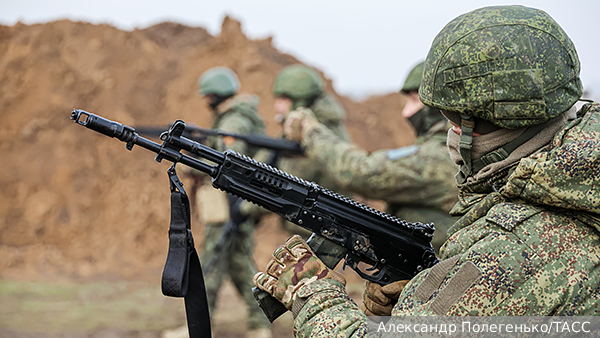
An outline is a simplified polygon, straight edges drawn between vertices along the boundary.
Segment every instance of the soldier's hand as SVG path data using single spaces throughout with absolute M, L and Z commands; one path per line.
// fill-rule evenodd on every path
M 321 279 L 333 279 L 345 285 L 346 283 L 344 276 L 327 268 L 324 264 L 312 251 L 303 239 L 298 235 L 294 235 L 286 241 L 284 245 L 277 248 L 273 254 L 273 259 L 267 264 L 266 273 L 258 272 L 253 279 L 254 284 L 259 288 L 269 293 L 291 310 L 295 297 L 296 292 L 303 286 Z
M 300 108 L 296 110 L 289 113 L 286 118 L 283 128 L 284 133 L 287 139 L 292 140 L 301 140 L 306 135 L 310 134 L 311 131 L 320 124 L 311 110 L 306 108 Z
M 397 302 L 398 298 L 404 287 L 410 280 L 402 280 L 383 286 L 367 281 L 364 293 L 363 294 L 363 302 L 360 307 L 363 312 L 368 316 L 390 316 L 393 308 Z

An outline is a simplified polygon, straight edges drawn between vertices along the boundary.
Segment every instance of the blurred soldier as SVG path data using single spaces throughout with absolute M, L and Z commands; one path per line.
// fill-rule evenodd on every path
M 411 222 L 434 222 L 436 229 L 433 244 L 437 252 L 446 239 L 446 230 L 457 220 L 448 214 L 458 199 L 458 190 L 453 178 L 458 168 L 449 157 L 446 145 L 446 136 L 450 125 L 438 109 L 423 106 L 418 96 L 424 64 L 419 62 L 409 73 L 401 91 L 408 95 L 408 100 L 402 112 L 403 116 L 409 120 L 415 129 L 418 137 L 414 145 L 392 150 L 382 150 L 370 153 L 340 138 L 311 117 L 311 113 L 293 112 L 287 121 L 285 130 L 289 139 L 301 139 L 306 155 L 310 160 L 318 162 L 341 187 L 368 198 L 382 200 L 388 203 L 388 213 Z
M 335 98 L 325 93 L 323 80 L 315 70 L 299 63 L 285 68 L 277 75 L 273 87 L 273 93 L 276 98 L 274 108 L 278 114 L 277 119 L 283 123 L 288 113 L 302 107 L 311 109 L 319 122 L 335 136 L 348 142 L 350 138 L 343 121 L 346 115 L 343 108 Z M 315 163 L 312 159 L 301 157 L 278 158 L 276 163 L 268 163 L 308 181 L 313 181 L 331 190 L 344 194 L 345 192 L 336 182 L 336 178 L 331 176 L 324 165 Z M 311 233 L 293 224 L 282 219 L 282 227 L 290 233 L 297 233 L 305 236 Z M 254 214 L 266 211 L 257 211 L 257 207 L 249 203 L 244 203 L 243 208 L 244 212 Z M 266 160 L 267 156 L 259 154 L 258 159 Z
M 373 284 L 369 286 L 364 300 L 366 309 L 373 313 L 403 316 L 528 316 L 600 316 L 600 188 L 600 103 L 588 103 L 577 112 L 575 105 L 582 93 L 579 59 L 573 43 L 559 25 L 544 11 L 520 6 L 498 6 L 482 8 L 462 15 L 450 22 L 434 40 L 425 63 L 419 95 L 424 104 L 440 109 L 454 123 L 447 140 L 451 156 L 460 169 L 456 177 L 460 192 L 459 204 L 450 213 L 463 216 L 449 231 L 450 236 L 441 250 L 441 263 L 423 271 L 409 281 L 400 281 L 383 287 Z M 347 296 L 343 282 L 306 249 L 304 241 L 292 238 L 269 264 L 269 276 L 259 272 L 254 278 L 256 285 L 279 298 L 295 315 L 294 333 L 299 337 L 366 336 L 365 315 Z M 392 291 L 400 296 L 397 301 L 384 295 Z
M 296 64 L 284 68 L 278 75 L 273 86 L 273 93 L 276 98 L 274 108 L 284 121 L 288 113 L 302 107 L 312 110 L 317 120 L 326 128 L 338 137 L 346 141 L 351 140 L 343 122 L 346 114 L 343 108 L 334 97 L 326 94 L 324 90 L 324 83 L 319 74 L 313 69 L 303 65 Z M 335 183 L 335 178 L 328 174 L 326 168 L 321 165 L 317 165 L 310 159 L 302 157 L 283 158 L 278 161 L 278 168 L 287 171 L 306 180 L 316 182 L 325 187 L 338 192 L 340 187 Z
M 228 220 L 230 208 L 225 194 L 212 188 L 209 177 L 200 173 L 206 181 L 199 192 L 200 216 L 204 219 L 206 228 L 201 253 L 201 262 L 205 272 L 205 280 L 210 312 L 214 313 L 218 292 L 225 278 L 229 276 L 239 293 L 248 305 L 248 327 L 251 331 L 247 337 L 270 337 L 270 324 L 260 309 L 251 292 L 253 285 L 251 280 L 256 270 L 253 259 L 253 244 L 252 235 L 255 228 L 255 221 L 251 218 L 241 222 L 237 228 L 223 236 L 224 225 Z M 235 72 L 225 67 L 214 67 L 204 72 L 198 80 L 199 92 L 210 107 L 214 115 L 214 120 L 211 128 L 239 134 L 264 134 L 265 125 L 257 112 L 258 96 L 246 94 L 238 94 L 240 84 Z M 249 156 L 254 156 L 257 150 L 249 147 L 243 142 L 229 137 L 210 137 L 205 144 L 220 151 L 231 149 Z M 217 253 L 214 249 L 219 245 Z
M 326 94 L 324 89 L 325 85 L 319 74 L 313 69 L 300 64 L 295 64 L 285 68 L 277 75 L 273 88 L 273 93 L 276 98 L 274 106 L 277 113 L 285 117 L 288 113 L 301 107 L 308 108 L 312 110 L 319 122 L 323 124 L 334 133 L 342 139 L 349 141 L 350 138 L 343 122 L 346 114 L 343 108 L 334 97 Z
M 334 97 L 326 94 L 324 90 L 325 85 L 319 74 L 313 69 L 300 64 L 296 64 L 284 68 L 278 75 L 273 86 L 273 93 L 276 98 L 274 106 L 282 121 L 284 121 L 288 113 L 301 107 L 308 108 L 314 111 L 317 120 L 333 133 L 344 140 L 349 141 L 350 137 L 343 122 L 346 114 L 343 108 Z M 294 158 L 283 158 L 278 161 L 277 167 L 294 175 L 309 181 L 313 181 L 331 190 L 344 194 L 343 190 L 336 183 L 336 179 L 328 174 L 325 166 L 316 164 L 312 160 L 305 157 L 296 157 Z M 311 234 L 287 221 L 282 221 L 285 229 L 292 233 L 298 233 L 306 236 Z

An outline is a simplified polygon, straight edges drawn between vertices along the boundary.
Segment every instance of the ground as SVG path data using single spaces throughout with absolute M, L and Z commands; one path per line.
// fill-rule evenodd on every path
M 165 330 L 175 329 L 185 323 L 185 313 L 183 299 L 164 297 L 160 289 L 160 274 L 156 274 L 154 283 L 121 280 L 101 280 L 93 282 L 78 283 L 71 281 L 47 281 L 41 280 L 33 282 L 10 280 L 0 280 L 0 337 L 13 338 L 159 338 Z M 213 317 L 213 337 L 243 338 L 246 331 L 246 306 L 229 280 L 220 291 L 218 305 Z M 275 217 L 270 217 L 257 230 L 256 237 L 261 243 L 255 254 L 258 266 L 266 266 L 267 252 L 285 241 L 287 233 L 278 228 Z M 293 337 L 292 330 L 293 319 L 289 313 L 275 321 L 272 328 L 274 337 Z M 349 294 L 355 301 L 360 302 L 364 282 L 351 270 L 346 270 Z

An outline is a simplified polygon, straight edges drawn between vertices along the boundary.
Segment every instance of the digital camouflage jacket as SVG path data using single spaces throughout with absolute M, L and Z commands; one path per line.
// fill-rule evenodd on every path
M 571 122 L 555 135 L 549 150 L 523 158 L 498 192 L 471 197 L 472 204 L 464 209 L 466 213 L 453 227 L 451 235 L 441 250 L 441 263 L 416 275 L 404 289 L 393 311 L 396 316 L 447 315 L 515 316 L 532 315 L 545 316 L 600 315 L 600 197 L 600 104 L 586 104 L 578 113 L 579 118 Z M 295 334 L 299 337 L 364 336 L 366 332 L 365 317 L 348 297 L 340 283 L 320 281 L 306 290 L 300 289 L 298 295 L 308 299 L 307 305 L 301 310 L 295 320 Z
M 341 139 L 324 127 L 315 128 L 303 141 L 305 152 L 310 159 L 318 161 L 341 188 L 361 195 L 367 198 L 382 200 L 388 203 L 388 212 L 402 219 L 412 222 L 434 223 L 437 229 L 433 244 L 438 249 L 446 239 L 445 232 L 456 220 L 448 214 L 457 201 L 458 191 L 454 178 L 458 168 L 450 158 L 446 145 L 447 132 L 451 125 L 444 120 L 431 127 L 427 133 L 417 138 L 416 144 L 392 150 L 382 150 L 370 153 L 353 144 Z
M 290 158 L 281 158 L 278 163 L 277 167 L 282 170 L 309 181 L 313 181 L 324 187 L 342 194 L 347 194 L 345 190 L 336 183 L 337 179 L 330 173 L 325 164 L 315 163 L 314 160 L 307 157 L 294 157 Z M 349 143 L 350 138 L 343 120 L 346 114 L 342 106 L 332 97 L 328 95 L 324 95 L 319 97 L 311 107 L 319 122 L 326 126 L 326 129 L 338 138 L 342 139 Z
M 246 94 L 238 94 L 224 101 L 217 106 L 216 117 L 210 129 L 219 129 L 227 132 L 241 134 L 264 134 L 265 125 L 262 119 L 257 112 L 257 107 L 260 101 L 256 95 Z M 227 149 L 232 149 L 238 152 L 251 156 L 255 155 L 256 149 L 248 148 L 245 143 L 231 138 L 212 137 L 208 140 L 207 145 L 220 151 Z

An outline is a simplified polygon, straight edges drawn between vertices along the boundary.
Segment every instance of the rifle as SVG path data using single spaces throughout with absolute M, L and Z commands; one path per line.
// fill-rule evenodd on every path
M 195 126 L 185 125 L 184 131 L 182 132 L 181 136 L 200 143 L 205 143 L 208 136 L 212 136 L 231 137 L 245 142 L 247 145 L 259 148 L 263 148 L 272 150 L 282 156 L 287 156 L 302 155 L 303 151 L 299 143 L 279 138 L 274 138 L 262 135 L 250 134 L 240 134 L 228 132 L 216 129 L 208 129 Z M 140 135 L 145 135 L 151 137 L 159 137 L 164 131 L 169 129 L 173 124 L 165 128 L 149 126 L 144 126 L 134 127 L 135 131 Z
M 342 259 L 364 279 L 383 285 L 403 279 L 410 279 L 424 269 L 439 262 L 430 243 L 434 230 L 433 224 L 410 223 L 328 190 L 313 182 L 309 182 L 231 150 L 221 152 L 181 136 L 186 127 L 184 120 L 178 120 L 159 137 L 164 143 L 158 144 L 142 137 L 133 128 L 78 109 L 72 111 L 71 119 L 81 125 L 110 137 L 115 137 L 126 144 L 130 151 L 135 144 L 157 153 L 155 161 L 165 160 L 194 168 L 211 176 L 213 187 L 252 202 L 281 216 L 287 220 L 313 232 L 307 242 L 313 251 L 329 268 L 333 269 Z M 254 288 L 254 296 L 271 322 L 288 310 L 268 293 Z M 184 154 L 182 149 L 216 164 L 211 165 Z M 370 264 L 369 274 L 359 269 L 359 262 Z

